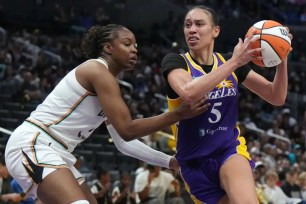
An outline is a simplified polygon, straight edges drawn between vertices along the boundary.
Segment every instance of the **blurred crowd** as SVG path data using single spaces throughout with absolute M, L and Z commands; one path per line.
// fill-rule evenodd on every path
M 306 63 L 305 44 L 297 35 L 294 40 L 292 53 L 289 57 L 289 82 L 287 103 L 282 107 L 274 107 L 264 102 L 258 97 L 242 88 L 240 90 L 240 113 L 239 118 L 242 135 L 246 137 L 249 151 L 255 163 L 254 178 L 256 182 L 258 193 L 262 203 L 282 203 L 275 200 L 280 197 L 274 197 L 276 191 L 284 196 L 286 203 L 298 201 L 289 199 L 296 198 L 306 200 L 306 154 L 305 150 L 306 138 L 306 70 L 302 65 Z M 83 33 L 93 24 L 105 24 L 113 21 L 105 8 L 100 7 L 91 15 L 85 11 L 78 21 L 72 20 L 75 15 L 72 10 L 68 13 L 64 11 L 60 4 L 55 4 L 55 11 L 54 22 L 60 30 L 68 25 L 70 29 L 62 35 L 57 33 L 46 33 L 38 28 L 32 29 L 5 30 L 0 35 L 0 95 L 8 96 L 7 100 L 18 103 L 22 106 L 29 104 L 36 105 L 42 101 L 66 73 L 85 60 L 80 49 L 80 41 Z M 162 203 L 158 199 L 167 200 L 167 203 L 187 203 L 191 201 L 184 197 L 183 184 L 178 172 L 171 171 L 145 165 L 128 172 L 120 172 L 119 176 L 111 176 L 109 170 L 87 166 L 82 155 L 78 155 L 82 164 L 79 168 L 86 174 L 90 172 L 93 177 L 88 181 L 97 199 L 103 200 L 107 198 L 107 203 L 136 203 L 140 200 L 154 202 L 148 198 L 155 197 L 158 203 Z M 133 118 L 147 117 L 161 113 L 167 110 L 164 90 L 165 84 L 161 76 L 160 67 L 161 60 L 167 52 L 184 52 L 184 48 L 177 43 L 165 45 L 163 38 L 153 31 L 151 35 L 146 38 L 139 48 L 139 60 L 134 71 L 121 74 L 118 79 L 121 86 L 122 95 L 129 107 Z M 175 143 L 171 138 L 165 137 L 159 134 L 145 136 L 142 141 L 151 147 L 173 155 L 175 151 Z M 220 7 L 219 13 L 225 18 L 244 15 L 235 5 L 235 1 L 226 1 L 223 5 L 232 5 Z M 280 5 L 279 8 L 283 8 L 283 4 L 299 4 L 304 6 L 298 7 L 301 23 L 305 15 L 305 6 L 303 1 L 276 1 L 272 3 Z M 260 69 L 252 67 L 270 80 L 274 74 L 274 68 Z M 214 6 L 213 1 L 190 1 L 175 1 L 183 5 L 206 3 Z M 3 181 L 7 176 L 5 171 L 0 171 L 0 176 Z M 124 1 L 117 4 L 117 9 L 124 9 Z M 167 28 L 170 33 L 168 39 L 177 37 L 170 34 L 176 29 Z M 148 183 L 152 191 L 142 192 Z M 6 201 L 4 196 L 0 196 L 0 203 Z M 154 180 L 152 174 L 162 177 Z M 164 130 L 165 134 L 170 134 L 170 130 Z M 10 192 L 5 192 L 2 187 L 1 195 Z M 105 133 L 102 127 L 98 133 Z M 15 190 L 18 196 L 25 196 Z M 142 180 L 138 175 L 147 178 Z M 161 24 L 160 29 L 164 28 Z
M 246 19 L 263 19 L 263 17 L 269 18 L 273 18 L 273 19 L 289 25 L 306 25 L 306 0 L 274 0 L 270 1 L 258 0 L 243 1 L 235 0 L 217 1 L 209 0 L 173 0 L 171 1 L 183 7 L 187 6 L 200 5 L 207 5 L 214 8 L 218 13 L 223 13 L 223 18 Z

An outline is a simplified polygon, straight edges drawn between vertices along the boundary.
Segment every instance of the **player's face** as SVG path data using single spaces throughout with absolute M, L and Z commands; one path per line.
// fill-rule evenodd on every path
M 114 34 L 118 36 L 113 40 L 112 45 L 112 56 L 113 60 L 125 69 L 132 69 L 137 62 L 137 46 L 135 37 L 133 33 L 129 30 L 125 28 L 118 30 L 116 34 Z
M 208 12 L 198 8 L 192 10 L 186 15 L 184 23 L 184 31 L 185 39 L 187 44 L 190 49 L 196 50 L 204 48 L 209 47 L 213 44 L 214 40 L 218 35 L 220 30 L 219 26 L 217 26 L 213 25 L 212 19 L 210 14 Z

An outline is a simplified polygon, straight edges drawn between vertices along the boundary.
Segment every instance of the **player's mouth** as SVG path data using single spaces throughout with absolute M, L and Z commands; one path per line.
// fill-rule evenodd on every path
M 194 43 L 198 41 L 200 39 L 198 37 L 194 36 L 190 36 L 190 38 L 189 36 L 187 40 L 188 42 L 189 43 Z
M 133 65 L 135 65 L 137 62 L 137 56 L 134 56 L 130 58 L 129 63 Z

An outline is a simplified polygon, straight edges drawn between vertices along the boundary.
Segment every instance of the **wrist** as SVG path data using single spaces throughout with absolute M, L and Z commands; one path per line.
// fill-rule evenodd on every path
M 174 156 L 170 158 L 169 165 L 169 169 L 178 170 L 179 170 L 179 165 L 175 157 Z
M 242 66 L 238 61 L 232 58 L 228 59 L 230 60 L 227 60 L 226 64 L 227 64 L 229 69 L 233 69 L 231 70 L 234 71 L 239 67 Z
M 173 111 L 167 113 L 171 114 L 171 116 L 173 119 L 173 123 L 175 123 L 181 120 L 182 119 L 182 115 L 181 117 L 180 112 L 174 109 Z

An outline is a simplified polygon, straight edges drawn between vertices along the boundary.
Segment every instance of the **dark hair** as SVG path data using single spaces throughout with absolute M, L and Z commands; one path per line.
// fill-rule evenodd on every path
M 191 11 L 195 9 L 200 9 L 204 11 L 206 13 L 210 14 L 211 16 L 213 25 L 218 26 L 219 24 L 219 18 L 217 14 L 214 9 L 211 8 L 206 6 L 201 5 L 199 6 L 195 6 L 190 8 L 185 16 L 184 20 L 185 19 L 186 19 L 187 14 Z
M 120 179 L 123 179 L 125 177 L 130 177 L 131 179 L 131 174 L 129 172 L 125 171 L 123 172 L 121 172 L 120 175 Z
M 151 164 L 147 164 L 147 168 L 149 171 L 153 171 L 155 167 L 155 166 Z
M 6 166 L 5 158 L 3 154 L 0 153 L 0 164 L 3 164 L 1 165 Z
M 105 169 L 101 168 L 97 173 L 96 177 L 97 175 L 97 179 L 100 179 L 102 177 L 100 176 L 107 175 L 109 172 Z
M 86 58 L 90 59 L 93 58 L 97 58 L 101 56 L 103 52 L 103 45 L 108 42 L 110 42 L 117 37 L 118 37 L 117 32 L 119 30 L 125 28 L 124 26 L 115 24 L 109 24 L 105 26 L 98 25 L 91 27 L 84 36 L 81 43 L 81 47 L 82 51 Z

